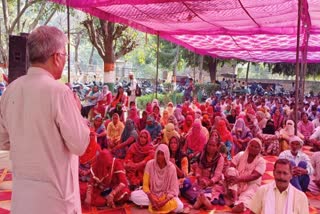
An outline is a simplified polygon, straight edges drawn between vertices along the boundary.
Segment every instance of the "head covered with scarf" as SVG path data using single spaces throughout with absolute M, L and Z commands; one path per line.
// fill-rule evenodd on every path
M 209 135 L 208 130 L 204 127 L 202 126 L 201 121 L 202 120 L 196 119 L 193 124 L 191 129 L 186 139 L 187 147 L 193 151 L 194 152 L 201 152 L 203 149 L 205 144 L 207 143 Z
M 160 144 L 157 148 L 155 154 L 155 158 L 147 163 L 145 170 L 145 174 L 149 175 L 149 187 L 151 192 L 157 196 L 161 196 L 165 194 L 170 197 L 177 197 L 179 193 L 179 184 L 175 167 L 173 163 L 171 163 L 170 159 L 170 155 L 168 146 L 164 144 Z M 164 168 L 160 168 L 157 158 L 158 158 L 158 154 L 159 152 L 163 152 L 166 165 Z
M 180 135 L 175 129 L 174 124 L 170 123 L 168 123 L 165 127 L 163 131 L 163 142 L 166 144 L 168 144 L 170 139 L 172 138 L 170 137 L 178 137 L 179 139 Z
M 138 133 L 137 133 L 134 121 L 130 119 L 127 119 L 125 125 L 125 127 L 122 133 L 121 138 L 121 142 L 125 142 L 129 137 L 134 137 L 135 141 L 139 140 L 138 139 Z

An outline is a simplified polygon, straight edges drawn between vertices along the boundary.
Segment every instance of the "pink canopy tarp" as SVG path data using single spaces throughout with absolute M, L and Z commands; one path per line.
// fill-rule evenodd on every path
M 188 1 L 178 0 L 51 0 L 54 2 L 67 5 L 106 20 L 127 25 L 147 33 L 156 34 L 165 39 L 185 47 L 199 54 L 222 58 L 236 58 L 249 61 L 264 62 L 296 62 L 296 47 L 298 8 L 298 0 L 213 0 L 209 1 L 193 0 Z M 300 61 L 302 57 L 302 52 L 308 49 L 307 62 L 312 63 L 320 62 L 320 0 L 302 0 L 301 12 L 300 49 Z

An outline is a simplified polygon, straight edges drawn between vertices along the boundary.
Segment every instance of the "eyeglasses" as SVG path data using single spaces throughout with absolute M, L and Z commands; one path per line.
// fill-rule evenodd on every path
M 67 57 L 70 56 L 66 53 L 65 53 L 55 52 L 57 53 L 53 53 L 52 55 L 57 54 Z
M 70 56 L 66 53 L 57 53 L 63 56 L 67 57 Z

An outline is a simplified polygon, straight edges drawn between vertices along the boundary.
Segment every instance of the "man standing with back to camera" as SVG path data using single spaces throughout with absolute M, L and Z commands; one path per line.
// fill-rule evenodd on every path
M 0 103 L 0 149 L 10 149 L 10 157 L 12 161 L 13 179 L 13 186 L 11 214 L 67 214 L 81 213 L 78 177 L 78 156 L 84 153 L 89 142 L 89 129 L 85 121 L 81 116 L 71 90 L 67 86 L 55 80 L 60 80 L 67 56 L 65 49 L 67 39 L 63 32 L 54 27 L 42 26 L 33 31 L 28 37 L 27 44 L 31 66 L 26 74 L 11 83 L 4 94 Z

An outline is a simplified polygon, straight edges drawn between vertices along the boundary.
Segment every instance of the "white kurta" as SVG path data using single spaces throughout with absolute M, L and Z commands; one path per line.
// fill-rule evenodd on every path
M 33 67 L 28 70 L 28 74 L 18 79 L 11 83 L 4 94 L 0 103 L 0 149 L 10 149 L 10 156 L 12 161 L 13 175 L 13 188 L 11 214 L 27 213 L 38 214 L 58 214 L 81 213 L 81 207 L 79 191 L 78 174 L 78 155 L 83 154 L 89 142 L 89 130 L 77 107 L 71 90 L 66 86 L 55 80 L 51 74 L 42 69 Z

